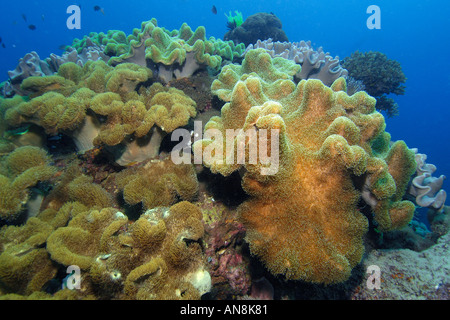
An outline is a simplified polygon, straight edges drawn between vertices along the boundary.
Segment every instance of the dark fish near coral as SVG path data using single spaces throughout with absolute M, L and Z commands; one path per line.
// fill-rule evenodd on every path
M 61 50 L 67 50 L 65 49 L 69 46 L 65 45 L 60 45 L 58 48 Z
M 213 5 L 211 10 L 213 14 L 217 14 L 217 9 L 215 5 Z
M 95 6 L 94 7 L 95 12 L 96 11 L 100 11 L 103 15 L 105 14 L 104 9 L 97 5 Z
M 56 135 L 52 136 L 48 137 L 48 139 L 46 140 L 53 141 L 58 141 L 62 139 L 61 135 Z
M 27 27 L 31 30 L 36 30 L 36 26 L 32 24 L 31 24 Z

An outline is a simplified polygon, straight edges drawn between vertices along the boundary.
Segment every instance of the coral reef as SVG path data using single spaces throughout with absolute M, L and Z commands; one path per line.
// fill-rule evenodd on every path
M 285 33 L 282 29 L 282 24 L 279 18 L 271 13 L 260 12 L 247 17 L 245 21 L 240 25 L 228 31 L 224 36 L 224 40 L 232 40 L 235 44 L 244 43 L 246 47 L 251 44 L 255 44 L 258 40 L 265 40 L 270 38 L 274 41 L 287 42 L 288 39 Z
M 204 155 L 204 164 L 214 172 L 228 175 L 237 170 L 243 170 L 242 187 L 252 197 L 239 206 L 240 216 L 247 230 L 247 236 L 252 254 L 259 256 L 270 271 L 275 274 L 282 274 L 287 278 L 327 284 L 345 281 L 349 276 L 352 268 L 360 262 L 364 251 L 363 239 L 368 223 L 366 218 L 357 207 L 365 184 L 374 200 L 373 207 L 374 219 L 380 229 L 386 231 L 402 227 L 410 221 L 414 212 L 414 205 L 410 202 L 401 200 L 416 165 L 413 154 L 403 142 L 397 142 L 389 149 L 389 135 L 384 132 L 385 125 L 383 116 L 375 110 L 375 100 L 362 91 L 350 97 L 346 94 L 346 82 L 340 77 L 329 89 L 319 80 L 303 80 L 297 86 L 292 81 L 283 79 L 283 73 L 279 73 L 279 80 L 273 79 L 269 90 L 264 81 L 254 74 L 241 77 L 233 87 L 227 104 L 222 108 L 221 117 L 213 117 L 205 127 L 205 133 L 209 130 L 215 130 L 225 136 L 226 129 L 238 129 L 232 151 L 226 150 L 221 139 L 205 138 L 194 143 L 194 152 Z M 274 129 L 279 131 L 279 159 L 275 157 L 273 163 L 262 160 L 256 163 L 249 160 L 252 143 L 257 145 L 260 140 L 267 146 L 268 154 L 276 153 L 277 136 L 258 138 L 257 132 Z M 275 78 L 278 74 L 273 72 L 276 58 L 272 60 L 269 54 L 255 50 L 255 54 L 260 54 L 258 68 L 273 71 L 266 73 Z M 244 162 L 233 161 L 240 151 L 244 157 Z M 277 96 L 268 92 L 283 92 Z M 205 161 L 211 151 L 214 155 Z M 240 140 L 242 149 L 237 150 Z M 222 73 L 230 73 L 224 68 Z
M 5 97 L 10 97 L 16 94 L 23 96 L 27 96 L 30 92 L 21 87 L 22 82 L 29 77 L 40 77 L 54 75 L 57 73 L 61 65 L 68 62 L 74 63 L 82 67 L 89 61 L 108 61 L 109 57 L 103 53 L 104 48 L 90 41 L 79 53 L 75 48 L 68 47 L 61 57 L 52 53 L 48 58 L 41 60 L 38 54 L 34 51 L 27 54 L 19 60 L 19 63 L 15 70 L 8 71 L 9 80 L 4 83 L 0 92 Z
M 45 151 L 37 147 L 25 146 L 16 149 L 7 156 L 3 158 L 0 164 L 0 221 L 12 222 L 18 219 L 26 208 L 25 206 L 30 198 L 30 188 L 36 185 L 41 181 L 49 180 L 57 172 L 50 164 L 50 159 Z
M 157 208 L 146 212 L 133 224 L 118 210 L 106 207 L 100 211 L 92 210 L 79 214 L 69 222 L 67 227 L 59 228 L 50 235 L 47 241 L 47 247 L 52 259 L 66 266 L 77 265 L 83 270 L 81 284 L 83 293 L 100 299 L 114 296 L 124 299 L 196 299 L 210 290 L 211 281 L 208 273 L 204 268 L 200 242 L 204 232 L 201 212 L 193 203 L 181 202 L 169 208 Z
M 106 34 L 102 32 L 98 33 L 93 32 L 80 39 L 75 39 L 71 46 L 67 46 L 62 56 L 51 54 L 48 58 L 41 60 L 36 52 L 31 52 L 21 59 L 16 69 L 9 72 L 10 80 L 5 82 L 2 86 L 2 96 L 9 97 L 15 94 L 26 95 L 30 94 L 26 89 L 21 87 L 22 81 L 31 76 L 47 76 L 57 74 L 60 66 L 65 63 L 72 62 L 82 67 L 89 61 L 103 61 L 113 66 L 122 63 L 132 63 L 145 67 L 150 67 L 161 80 L 166 83 L 175 78 L 191 77 L 195 72 L 208 67 L 218 72 L 224 59 L 232 60 L 240 57 L 245 49 L 244 44 L 231 41 L 225 41 L 211 37 L 207 40 L 205 28 L 201 26 L 194 31 L 185 23 L 177 30 L 170 31 L 162 27 L 157 27 L 157 20 L 154 18 L 150 20 L 142 22 L 140 29 L 135 28 L 132 34 L 127 36 L 122 30 L 109 30 Z
M 119 165 L 125 165 L 157 156 L 162 138 L 168 132 L 187 124 L 189 119 L 196 114 L 196 103 L 181 91 L 174 88 L 166 88 L 157 82 L 148 88 L 142 86 L 136 91 L 138 85 L 148 80 L 153 75 L 149 69 L 134 64 L 124 63 L 114 67 L 107 66 L 103 61 L 86 63 L 83 68 L 73 63 L 63 64 L 58 71 L 58 76 L 40 77 L 29 77 L 21 84 L 36 93 L 35 97 L 28 101 L 16 99 L 5 105 L 5 121 L 12 127 L 19 126 L 25 123 L 31 123 L 43 128 L 50 135 L 63 133 L 73 138 L 79 152 L 84 152 L 98 145 L 117 146 L 110 149 Z
M 155 18 L 144 22 L 130 34 L 120 30 L 91 33 L 67 46 L 61 56 L 54 54 L 41 60 L 35 51 L 25 56 L 1 86 L 0 109 L 0 300 L 254 299 L 342 298 L 365 299 L 448 299 L 450 286 L 447 275 L 450 268 L 445 250 L 448 246 L 450 217 L 442 184 L 445 177 L 433 178 L 436 167 L 426 163 L 427 157 L 400 141 L 392 141 L 380 110 L 392 115 L 397 109 L 388 94 L 403 94 L 405 78 L 398 63 L 378 53 L 354 54 L 342 64 L 320 48 L 315 50 L 309 42 L 288 42 L 277 16 L 260 12 L 244 21 L 241 13 L 227 15 L 229 30 L 224 40 L 209 37 L 202 25 L 193 30 L 185 23 L 171 31 L 159 26 Z M 174 142 L 170 134 L 179 127 L 191 134 L 182 151 L 192 148 L 193 154 L 183 154 L 196 164 L 174 164 Z M 380 265 L 382 274 L 381 290 L 368 290 L 363 273 L 369 265 Z M 426 223 L 415 205 L 428 207 Z M 368 72 L 363 80 L 349 71 Z
M 245 52 L 246 53 L 251 50 L 260 48 L 264 49 L 270 54 L 272 58 L 277 57 L 281 57 L 287 59 L 292 60 L 296 63 L 301 65 L 301 70 L 294 76 L 299 79 L 319 79 L 329 87 L 339 77 L 346 77 L 348 73 L 340 64 L 340 61 L 338 55 L 334 58 L 327 52 L 323 51 L 322 47 L 316 50 L 315 51 L 311 45 L 311 41 L 289 42 L 272 41 L 272 39 L 268 39 L 263 41 L 259 40 L 254 44 L 250 44 L 247 48 Z
M 388 59 L 382 52 L 369 52 L 363 53 L 356 51 L 343 60 L 342 66 L 348 70 L 348 75 L 363 82 L 366 92 L 377 99 L 376 109 L 385 112 L 390 117 L 398 114 L 398 106 L 392 98 L 388 97 L 388 94 L 403 95 L 405 90 L 404 84 L 406 79 L 399 62 L 394 60 Z
M 168 31 L 164 28 L 158 27 L 156 18 L 142 23 L 141 29 L 135 29 L 132 34 L 127 38 L 130 44 L 128 52 L 111 58 L 110 64 L 114 65 L 125 62 L 131 62 L 143 66 L 148 66 L 153 69 L 161 80 L 167 83 L 173 79 L 174 77 L 178 79 L 192 76 L 194 73 L 202 68 L 208 67 L 217 70 L 221 67 L 222 61 L 222 55 L 226 58 L 231 60 L 241 54 L 244 49 L 243 45 L 230 42 L 225 42 L 212 37 L 208 40 L 205 36 L 206 32 L 204 27 L 198 27 L 194 32 L 187 24 L 183 24 L 179 30 Z
M 48 281 L 56 275 L 57 269 L 52 263 L 44 246 L 47 239 L 53 229 L 50 225 L 34 217 L 28 220 L 26 225 L 18 227 L 14 226 L 0 228 L 0 242 L 2 245 L 2 250 L 0 250 L 0 294 L 12 293 L 23 295 L 28 295 L 36 291 L 40 291 Z
M 432 208 L 438 211 L 442 210 L 445 204 L 446 196 L 445 190 L 441 189 L 445 178 L 444 174 L 438 178 L 431 176 L 437 169 L 435 165 L 426 163 L 427 155 L 418 153 L 418 149 L 414 148 L 416 163 L 417 161 L 417 168 L 415 178 L 414 176 L 408 193 L 415 197 L 415 200 L 418 206 Z

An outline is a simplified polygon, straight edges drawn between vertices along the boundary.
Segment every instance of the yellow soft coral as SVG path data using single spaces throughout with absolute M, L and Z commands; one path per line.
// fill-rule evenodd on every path
M 242 187 L 252 197 L 238 208 L 240 217 L 247 229 L 247 237 L 252 254 L 259 256 L 273 274 L 283 274 L 289 279 L 300 279 L 311 282 L 328 284 L 345 281 L 350 275 L 351 270 L 359 263 L 364 252 L 363 237 L 368 225 L 367 218 L 357 210 L 364 182 L 371 196 L 375 197 L 374 218 L 386 230 L 401 226 L 408 222 L 414 209 L 411 203 L 400 199 L 415 163 L 405 145 L 376 151 L 383 155 L 389 153 L 388 158 L 374 156 L 371 144 L 379 141 L 385 126 L 383 116 L 375 111 L 375 99 L 362 92 L 349 97 L 345 92 L 345 80 L 339 78 L 330 89 L 317 80 L 302 81 L 297 85 L 282 85 L 288 90 L 278 98 L 267 94 L 268 89 L 257 76 L 243 78 L 233 88 L 229 102 L 222 108 L 221 117 L 213 117 L 205 127 L 205 134 L 210 130 L 217 130 L 225 138 L 227 129 L 242 129 L 245 133 L 254 132 L 245 141 L 245 162 L 238 163 L 226 153 L 225 139 L 212 139 L 208 137 L 194 143 L 194 152 L 204 154 L 222 152 L 205 163 L 212 171 L 227 175 L 239 169 L 243 172 Z M 249 160 L 252 145 L 262 146 L 267 146 L 268 154 L 279 154 L 275 159 L 276 170 L 263 174 L 268 164 L 261 161 L 254 163 Z M 276 139 L 280 149 L 272 149 L 272 139 Z M 268 130 L 268 138 L 264 140 L 260 134 L 264 130 Z M 276 129 L 280 136 L 271 134 L 271 129 Z M 273 86 L 280 86 L 281 82 L 274 81 Z M 236 143 L 232 149 L 236 157 Z
M 111 298 L 134 299 L 189 299 L 198 298 L 209 290 L 211 284 L 209 274 L 204 269 L 200 242 L 203 235 L 202 213 L 199 208 L 188 202 L 182 202 L 169 208 L 161 207 L 145 212 L 136 222 L 132 223 L 120 212 L 112 208 L 105 208 L 101 210 L 91 210 L 78 214 L 67 226 L 55 230 L 47 239 L 47 249 L 52 259 L 66 266 L 77 265 L 82 269 L 82 293 L 87 296 L 93 295 L 100 299 Z
M 150 161 L 139 167 L 130 168 L 122 171 L 116 175 L 116 182 L 120 190 L 123 190 L 124 199 L 128 204 L 133 205 L 142 202 L 145 208 L 148 209 L 159 206 L 166 206 L 174 204 L 179 199 L 189 201 L 193 200 L 197 194 L 198 188 L 198 183 L 194 167 L 188 164 L 176 165 L 169 159 L 162 161 Z
M 0 164 L 0 220 L 13 221 L 18 218 L 20 214 L 25 208 L 25 206 L 30 197 L 30 193 L 29 188 L 34 186 L 40 181 L 45 181 L 50 179 L 57 171 L 49 164 L 50 160 L 45 151 L 37 147 L 26 146 L 18 148 L 7 156 Z

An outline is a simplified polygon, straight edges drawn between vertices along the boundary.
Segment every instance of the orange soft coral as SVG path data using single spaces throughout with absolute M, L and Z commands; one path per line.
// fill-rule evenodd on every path
M 319 80 L 301 81 L 297 86 L 275 81 L 270 89 L 262 84 L 262 80 L 254 76 L 237 82 L 232 91 L 230 102 L 223 107 L 221 117 L 215 117 L 205 126 L 205 131 L 214 129 L 226 136 L 226 130 L 243 128 L 244 132 L 254 131 L 255 135 L 245 140 L 246 161 L 242 164 L 231 161 L 225 155 L 213 158 L 211 162 L 205 163 L 212 171 L 227 175 L 238 169 L 244 173 L 242 183 L 244 190 L 252 197 L 239 207 L 240 216 L 247 229 L 247 237 L 252 254 L 259 256 L 273 274 L 283 274 L 289 279 L 300 279 L 311 282 L 328 284 L 345 281 L 350 275 L 351 271 L 360 261 L 364 252 L 363 237 L 368 225 L 367 219 L 358 209 L 362 184 L 366 180 L 369 193 L 375 198 L 373 210 L 375 220 L 386 230 L 394 229 L 408 222 L 414 209 L 408 201 L 401 201 L 406 181 L 410 176 L 415 163 L 404 143 L 389 150 L 388 144 L 381 145 L 385 124 L 382 115 L 375 111 L 375 99 L 362 92 L 349 97 L 345 91 L 346 87 L 345 80 L 340 77 L 329 89 Z M 279 153 L 275 170 L 270 174 L 262 174 L 267 165 L 259 161 L 254 165 L 248 159 L 252 143 L 261 146 L 261 137 L 257 134 L 265 129 L 278 129 L 279 138 L 271 135 L 266 142 L 270 154 Z M 222 139 L 206 139 L 194 142 L 194 152 L 226 152 Z M 274 96 L 270 101 L 265 93 L 277 86 L 285 93 L 274 101 Z M 271 149 L 271 139 L 277 139 L 279 150 Z M 379 144 L 376 157 L 371 147 L 375 141 Z

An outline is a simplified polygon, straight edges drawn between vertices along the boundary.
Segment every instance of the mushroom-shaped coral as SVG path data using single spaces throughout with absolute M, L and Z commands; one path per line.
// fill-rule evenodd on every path
M 340 64 L 339 56 L 333 58 L 328 52 L 324 52 L 321 47 L 315 51 L 311 45 L 311 41 L 289 42 L 273 42 L 271 38 L 263 41 L 259 40 L 255 44 L 251 44 L 247 47 L 246 52 L 253 49 L 263 48 L 270 54 L 272 58 L 277 57 L 282 57 L 286 59 L 292 60 L 296 63 L 301 65 L 301 70 L 294 76 L 299 79 L 318 79 L 328 86 L 330 86 L 337 78 L 347 76 L 348 72 Z
M 218 77 L 213 83 L 211 87 L 211 91 L 224 101 L 230 101 L 233 89 L 238 81 L 244 81 L 249 78 L 257 76 L 259 80 L 251 90 L 255 91 L 260 89 L 256 85 L 261 85 L 262 89 L 262 93 L 270 99 L 278 99 L 289 90 L 293 82 L 285 80 L 292 80 L 294 75 L 300 70 L 300 66 L 289 60 L 280 57 L 272 58 L 264 49 L 255 49 L 247 52 L 241 65 L 235 64 L 231 64 L 224 67 Z
M 285 85 L 286 92 L 275 100 L 266 98 L 263 81 L 255 77 L 245 77 L 233 87 L 230 100 L 222 109 L 221 116 L 212 118 L 205 128 L 205 134 L 210 130 L 216 133 L 194 143 L 194 153 L 202 153 L 207 160 L 203 163 L 213 171 L 226 175 L 238 170 L 243 173 L 242 188 L 252 197 L 239 207 L 240 216 L 247 230 L 247 238 L 252 254 L 259 256 L 272 273 L 285 275 L 289 279 L 300 279 L 311 282 L 328 284 L 344 281 L 350 276 L 351 271 L 360 261 L 364 251 L 363 236 L 367 229 L 368 221 L 358 208 L 363 183 L 367 175 L 371 176 L 371 189 L 379 200 L 374 210 L 374 219 L 386 230 L 395 229 L 408 223 L 414 211 L 414 205 L 408 201 L 401 201 L 401 196 L 405 191 L 408 179 L 412 175 L 415 165 L 414 157 L 404 143 L 399 143 L 389 151 L 389 143 L 380 143 L 388 138 L 384 132 L 385 125 L 383 116 L 375 110 L 375 99 L 360 91 L 351 97 L 346 94 L 346 82 L 341 77 L 329 88 L 318 80 L 303 80 L 298 84 Z M 230 150 L 218 136 L 225 137 L 227 128 L 240 131 L 225 143 L 233 143 Z M 261 153 L 251 156 L 255 146 L 266 151 L 266 157 Z M 240 153 L 242 157 L 240 162 L 236 160 Z
M 429 207 L 438 211 L 443 210 L 446 198 L 446 192 L 442 189 L 443 182 L 446 177 L 442 174 L 439 178 L 431 176 L 437 169 L 435 165 L 426 163 L 427 155 L 418 153 L 418 149 L 414 149 L 417 166 L 416 175 L 412 178 L 412 183 L 409 189 L 409 193 L 414 196 L 418 205 L 422 207 Z
M 177 30 L 169 31 L 159 26 L 158 28 L 156 18 L 142 23 L 141 30 L 135 29 L 132 35 L 128 37 L 130 41 L 130 48 L 129 52 L 110 59 L 110 64 L 115 65 L 125 62 L 130 62 L 138 64 L 142 66 L 148 66 L 155 70 L 162 81 L 169 82 L 175 76 L 177 79 L 190 76 L 203 67 L 208 67 L 218 70 L 222 62 L 222 58 L 214 45 L 215 39 L 207 40 L 205 28 L 201 26 L 194 31 L 185 23 Z
M 173 88 L 166 89 L 160 83 L 155 83 L 149 89 L 141 88 L 139 97 L 137 94 L 134 99 L 123 102 L 119 95 L 110 92 L 97 95 L 91 102 L 91 109 L 97 114 L 106 116 L 106 121 L 101 127 L 98 135 L 92 142 L 96 145 L 105 144 L 109 146 L 119 146 L 111 151 L 115 156 L 116 163 L 124 166 L 131 163 L 140 162 L 150 158 L 154 158 L 158 155 L 160 144 L 164 136 L 177 128 L 188 124 L 189 119 L 196 115 L 196 103 L 180 90 Z
M 146 82 L 152 74 L 150 69 L 129 63 L 124 63 L 114 67 L 107 66 L 103 61 L 88 63 L 82 68 L 72 63 L 63 64 L 59 69 L 57 79 L 64 79 L 63 85 L 28 101 L 21 99 L 2 99 L 2 105 L 5 110 L 5 119 L 11 128 L 24 124 L 31 123 L 43 128 L 50 136 L 61 132 L 72 137 L 79 152 L 84 152 L 96 146 L 106 145 L 119 165 L 126 165 L 156 157 L 163 137 L 177 128 L 188 124 L 189 119 L 196 115 L 196 103 L 180 90 L 173 88 L 166 88 L 157 82 L 148 88 L 138 85 Z M 29 78 L 25 81 L 44 83 L 47 77 Z M 40 93 L 43 87 L 37 86 Z
M 151 70 L 130 64 L 124 64 L 116 68 L 109 67 L 103 61 L 86 63 L 83 68 L 73 63 L 66 63 L 59 68 L 58 75 L 46 77 L 28 77 L 23 84 L 30 90 L 34 90 L 37 96 L 28 101 L 14 99 L 15 104 L 6 100 L 5 119 L 10 126 L 18 126 L 24 123 L 32 123 L 44 128 L 47 134 L 52 135 L 63 133 L 73 137 L 80 153 L 93 148 L 93 140 L 100 130 L 98 120 L 86 114 L 91 107 L 91 99 L 99 93 L 108 92 L 119 96 L 119 100 L 134 90 L 138 83 L 146 81 L 151 75 Z
M 26 146 L 18 148 L 3 159 L 0 165 L 0 219 L 8 222 L 12 222 L 19 218 L 24 209 L 26 204 L 30 198 L 30 192 L 29 188 L 35 186 L 38 182 L 43 181 L 50 180 L 56 171 L 50 164 L 50 158 L 44 150 L 37 147 Z

